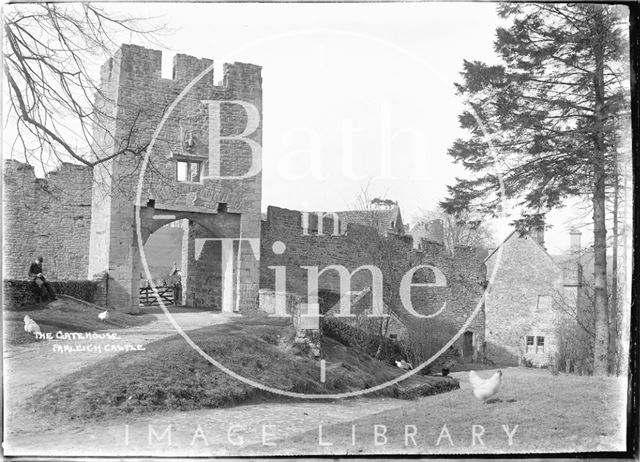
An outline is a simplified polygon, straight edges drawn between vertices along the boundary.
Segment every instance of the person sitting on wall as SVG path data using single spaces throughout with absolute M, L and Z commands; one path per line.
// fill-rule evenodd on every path
M 44 297 L 48 295 L 51 301 L 57 300 L 57 297 L 55 291 L 47 281 L 42 268 L 43 261 L 43 257 L 39 256 L 36 261 L 32 263 L 29 269 L 29 277 L 32 277 L 34 282 L 38 288 L 42 297 Z

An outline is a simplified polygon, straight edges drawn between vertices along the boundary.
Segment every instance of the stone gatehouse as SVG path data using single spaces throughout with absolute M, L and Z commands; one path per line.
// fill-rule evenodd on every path
M 243 63 L 225 64 L 221 84 L 214 85 L 212 61 L 179 54 L 174 57 L 172 79 L 161 78 L 162 52 L 132 45 L 124 45 L 102 66 L 97 103 L 106 115 L 95 127 L 94 138 L 105 157 L 120 151 L 122 139 L 138 146 L 147 146 L 149 157 L 142 179 L 144 155 L 125 153 L 95 167 L 92 172 L 81 166 L 65 164 L 44 179 L 36 179 L 30 167 L 11 162 L 5 167 L 7 229 L 5 278 L 25 279 L 29 260 L 41 253 L 57 278 L 91 279 L 101 274 L 108 274 L 107 305 L 136 311 L 138 305 L 140 279 L 145 272 L 140 248 L 152 233 L 169 223 L 178 221 L 185 231 L 181 268 L 184 303 L 220 307 L 224 312 L 253 307 L 258 295 L 261 192 L 261 173 L 254 174 L 252 167 L 260 161 L 247 140 L 261 146 L 262 130 L 262 90 L 261 67 Z M 218 129 L 218 156 L 209 156 L 211 127 Z M 178 101 L 164 124 L 159 124 L 174 101 Z M 210 112 L 210 102 L 222 102 L 217 112 Z M 251 128 L 245 139 L 231 139 Z M 255 113 L 245 108 L 242 103 L 255 108 Z
M 307 288 L 302 266 L 342 265 L 350 271 L 364 264 L 376 264 L 371 257 L 371 233 L 388 236 L 392 252 L 391 265 L 432 265 L 442 269 L 448 282 L 447 287 L 416 288 L 410 293 L 415 310 L 426 314 L 447 302 L 446 316 L 453 325 L 461 326 L 482 296 L 485 273 L 482 257 L 473 249 L 458 249 L 453 257 L 441 243 L 424 241 L 416 251 L 409 236 L 405 237 L 398 207 L 386 214 L 379 230 L 341 216 L 337 236 L 302 233 L 301 213 L 270 206 L 265 220 L 261 220 L 261 174 L 250 175 L 254 159 L 250 144 L 241 140 L 221 139 L 217 169 L 224 178 L 205 179 L 211 163 L 209 129 L 218 122 L 222 138 L 242 134 L 252 123 L 257 128 L 247 136 L 260 145 L 262 133 L 262 106 L 261 69 L 257 65 L 238 63 L 225 65 L 221 84 L 214 85 L 210 60 L 178 55 L 174 58 L 173 79 L 161 78 L 161 52 L 126 44 L 101 69 L 102 104 L 108 116 L 96 130 L 95 138 L 103 142 L 101 149 L 108 156 L 119 148 L 104 132 L 115 133 L 114 140 L 125 138 L 142 145 L 154 140 L 141 181 L 144 156 L 121 154 L 93 169 L 66 163 L 43 179 L 36 178 L 31 167 L 14 161 L 5 164 L 6 214 L 5 279 L 25 279 L 29 261 L 36 255 L 44 254 L 51 278 L 83 279 L 107 276 L 107 304 L 113 308 L 136 311 L 139 305 L 139 289 L 153 256 L 143 258 L 146 243 L 153 234 L 178 237 L 180 250 L 170 252 L 177 261 L 182 284 L 182 304 L 227 311 L 257 308 L 260 288 L 276 290 L 272 266 L 280 265 L 287 268 L 287 293 L 304 294 Z M 459 348 L 470 358 L 476 357 L 484 341 L 484 313 L 480 313 L 467 330 Z M 207 101 L 241 101 L 255 106 L 260 120 L 253 120 L 245 108 L 237 104 L 221 104 L 219 118 L 211 120 Z M 341 291 L 336 276 L 322 278 L 320 290 Z M 358 274 L 349 290 L 363 290 L 372 283 Z M 171 105 L 191 81 L 203 75 L 175 105 Z M 272 251 L 276 240 L 286 245 L 286 251 L 279 255 Z M 330 217 L 323 228 L 335 229 Z

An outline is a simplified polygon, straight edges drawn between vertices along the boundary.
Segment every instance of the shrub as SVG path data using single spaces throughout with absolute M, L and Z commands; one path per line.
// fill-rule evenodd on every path
M 372 356 L 375 356 L 380 346 L 381 338 L 377 336 L 332 317 L 322 317 L 322 334 L 339 342 L 346 346 L 353 347 L 358 347 L 362 349 Z M 382 340 L 381 354 L 377 359 L 383 360 L 394 358 L 401 356 L 401 350 L 400 345 L 392 340 L 385 337 Z
M 533 368 L 535 367 L 531 359 L 524 356 L 522 356 L 521 361 L 521 365 L 527 368 Z
M 562 323 L 556 328 L 557 346 L 557 350 L 555 355 L 553 367 L 560 371 L 582 375 L 590 375 L 593 371 L 593 360 L 594 338 L 576 323 Z
M 29 280 L 4 280 L 3 288 L 5 301 L 5 307 L 8 309 L 20 309 L 22 306 L 36 303 L 37 292 L 33 281 Z M 91 303 L 95 302 L 98 285 L 97 281 L 81 280 L 76 281 L 48 281 L 57 294 L 65 294 Z

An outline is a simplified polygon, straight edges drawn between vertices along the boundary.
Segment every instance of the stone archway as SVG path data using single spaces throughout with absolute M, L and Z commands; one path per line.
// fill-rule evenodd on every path
M 186 306 L 203 307 L 229 312 L 233 312 L 238 295 L 237 276 L 238 267 L 234 263 L 233 256 L 238 254 L 241 214 L 222 211 L 216 213 L 197 207 L 156 206 L 152 200 L 144 207 L 140 207 L 139 217 L 142 242 L 139 242 L 135 225 L 131 252 L 132 258 L 130 286 L 131 302 L 131 312 L 139 312 L 140 274 L 145 274 L 140 253 L 140 246 L 144 246 L 151 234 L 169 223 L 181 220 L 186 222 L 183 238 L 182 284 L 183 288 L 183 301 Z

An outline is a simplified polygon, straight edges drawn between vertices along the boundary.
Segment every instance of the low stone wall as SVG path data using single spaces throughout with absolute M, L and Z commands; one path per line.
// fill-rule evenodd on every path
M 30 280 L 3 280 L 4 308 L 7 309 L 19 310 L 26 305 L 37 303 L 37 291 L 34 282 Z M 62 294 L 69 295 L 88 302 L 95 303 L 99 284 L 97 281 L 51 281 L 50 284 L 57 294 Z
M 267 313 L 272 315 L 276 313 L 276 294 L 280 296 L 285 297 L 286 315 L 290 317 L 296 331 L 295 343 L 307 344 L 313 356 L 317 359 L 320 355 L 321 339 L 319 324 L 319 320 L 317 326 L 311 326 L 303 316 L 302 311 L 306 309 L 306 305 L 301 303 L 302 298 L 296 294 L 285 292 L 287 293 L 277 294 L 275 290 L 269 289 L 259 289 L 259 309 Z M 312 317 L 311 324 L 314 324 Z
M 276 310 L 276 291 L 272 289 L 259 289 L 259 309 L 269 314 L 275 314 Z M 296 294 L 290 293 L 280 294 L 286 298 L 286 314 L 291 315 L 294 313 L 301 301 L 301 297 Z

